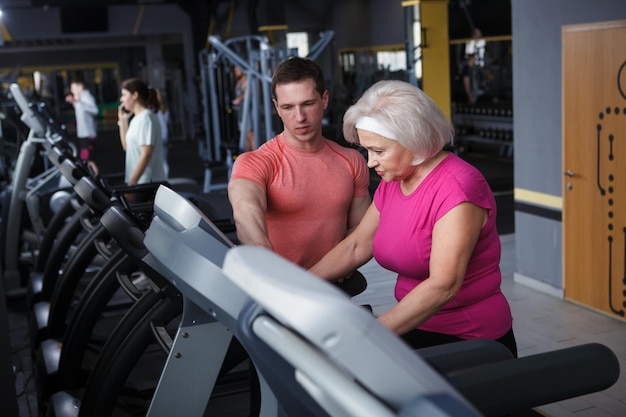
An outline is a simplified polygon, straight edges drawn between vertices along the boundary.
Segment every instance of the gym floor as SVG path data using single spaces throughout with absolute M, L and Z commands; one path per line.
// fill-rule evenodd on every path
M 498 228 L 501 234 L 502 254 L 503 289 L 512 306 L 514 319 L 514 328 L 521 357 L 591 342 L 603 343 L 613 350 L 619 358 L 621 366 L 621 379 L 608 390 L 544 406 L 536 410 L 540 414 L 553 417 L 579 417 L 626 416 L 626 337 L 626 323 L 614 319 L 571 303 L 555 298 L 514 281 L 515 255 L 513 192 L 513 160 L 494 156 L 486 149 L 462 155 L 479 168 L 492 186 L 498 202 Z M 11 346 L 16 374 L 16 389 L 18 393 L 20 417 L 36 417 L 38 413 L 35 384 L 28 339 L 28 322 L 23 300 L 16 299 L 8 302 Z M 358 301 L 372 305 L 375 313 L 382 313 L 394 305 L 393 294 L 394 275 L 372 261 L 361 268 L 368 281 L 368 289 L 358 297 Z M 198 156 L 198 148 L 196 142 L 174 142 L 170 150 L 170 176 L 191 178 L 202 184 L 204 173 L 203 165 Z M 115 130 L 103 130 L 99 134 L 96 160 L 102 173 L 118 173 L 123 171 L 123 155 Z M 218 413 L 219 417 L 228 417 L 235 414 Z M 235 401 L 246 403 L 240 396 Z

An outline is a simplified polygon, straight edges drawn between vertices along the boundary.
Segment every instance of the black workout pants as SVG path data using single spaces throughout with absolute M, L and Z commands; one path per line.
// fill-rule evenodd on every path
M 446 334 L 430 332 L 417 329 L 415 329 L 401 336 L 402 339 L 414 349 L 418 349 L 456 342 L 464 340 L 456 336 Z M 517 358 L 517 347 L 512 327 L 505 335 L 498 339 L 496 341 L 502 344 L 510 350 L 515 358 Z

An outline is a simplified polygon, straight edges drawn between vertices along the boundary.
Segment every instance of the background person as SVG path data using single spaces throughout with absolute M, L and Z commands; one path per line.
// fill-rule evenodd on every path
M 245 131 L 246 138 L 243 151 L 246 152 L 256 149 L 255 136 L 252 127 L 252 115 L 249 111 L 249 113 L 246 125 L 243 124 L 244 103 L 245 95 L 247 89 L 248 79 L 244 71 L 238 66 L 234 66 L 233 71 L 236 81 L 234 91 L 235 98 L 232 101 L 232 106 L 236 113 L 239 132 Z
M 487 182 L 476 168 L 444 148 L 453 142 L 453 127 L 445 116 L 425 93 L 411 84 L 401 81 L 380 81 L 369 88 L 344 116 L 344 136 L 348 142 L 361 144 L 368 152 L 368 164 L 383 180 L 375 191 L 374 200 L 358 227 L 311 269 L 314 274 L 329 280 L 334 280 L 362 265 L 374 256 L 380 265 L 399 274 L 394 288 L 398 304 L 378 318 L 384 326 L 403 337 L 414 349 L 469 339 L 484 338 L 499 341 L 517 355 L 510 307 L 500 288 L 501 276 L 499 265 L 501 252 L 500 241 L 496 228 L 496 202 Z
M 125 152 L 125 183 L 131 185 L 154 182 L 164 182 L 166 178 L 163 166 L 162 139 L 161 131 L 156 112 L 160 105 L 158 101 L 155 89 L 149 87 L 141 80 L 136 77 L 123 81 L 121 88 L 120 106 L 118 108 L 118 122 L 121 145 Z
M 156 95 L 158 100 L 160 104 L 156 113 L 159 123 L 161 131 L 163 154 L 164 171 L 167 179 L 169 176 L 168 149 L 169 151 L 169 126 L 170 114 L 169 109 L 165 103 L 163 95 L 159 89 L 155 89 Z
M 481 93 L 479 77 L 479 73 L 480 69 L 477 65 L 477 55 L 474 53 L 467 56 L 466 63 L 463 67 L 461 73 L 461 78 L 465 103 L 469 105 L 475 105 Z
M 97 175 L 98 169 L 94 159 L 94 152 L 97 133 L 97 124 L 96 117 L 98 114 L 98 109 L 95 98 L 85 87 L 84 83 L 79 80 L 72 80 L 70 86 L 70 94 L 66 96 L 65 101 L 73 105 L 75 111 L 76 127 L 76 134 L 78 139 L 79 151 L 79 158 L 87 163 Z
M 467 42 L 465 48 L 465 56 L 468 56 L 472 54 L 476 54 L 477 58 L 477 64 L 482 68 L 485 64 L 485 59 L 486 41 L 483 36 L 482 32 L 480 28 L 475 27 L 472 33 L 472 39 Z

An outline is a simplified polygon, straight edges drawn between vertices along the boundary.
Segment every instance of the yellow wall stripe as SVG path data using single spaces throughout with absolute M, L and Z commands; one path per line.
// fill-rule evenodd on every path
M 2 21 L 0 19 L 0 33 L 3 40 L 3 41 L 7 42 L 12 40 L 12 37 L 10 33 Z
M 487 36 L 479 38 L 479 39 L 487 41 L 487 42 L 506 41 L 512 40 L 512 35 L 502 35 L 500 36 Z M 450 40 L 450 45 L 463 44 L 473 40 L 477 40 L 474 38 L 462 38 L 464 39 L 460 39 Z
M 346 48 L 338 48 L 338 54 L 353 52 L 364 51 L 380 52 L 382 51 L 386 52 L 393 51 L 405 51 L 405 44 L 388 44 L 390 45 L 369 46 Z
M 542 206 L 554 209 L 561 210 L 563 209 L 563 204 L 562 197 L 552 195 L 534 191 L 518 188 L 514 188 L 514 200 L 517 202 L 529 203 L 530 204 Z
M 277 31 L 281 30 L 285 31 L 289 28 L 288 27 L 287 25 L 267 25 L 263 26 L 259 26 L 258 29 L 258 30 L 262 32 L 265 31 Z
M 421 24 L 426 33 L 426 46 L 422 48 L 422 57 L 423 91 L 429 95 L 447 117 L 451 118 L 450 66 L 449 61 L 448 14 L 448 1 L 440 0 L 422 0 L 420 4 Z

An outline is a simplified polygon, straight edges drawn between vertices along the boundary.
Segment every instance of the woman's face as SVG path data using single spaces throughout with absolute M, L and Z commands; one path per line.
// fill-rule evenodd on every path
M 413 154 L 406 148 L 398 143 L 397 141 L 388 139 L 375 133 L 365 130 L 357 129 L 360 145 L 366 149 L 368 153 L 368 167 L 374 169 L 384 182 L 400 181 L 410 176 L 415 170 L 415 165 L 412 164 L 415 158 Z
M 122 88 L 121 93 L 120 102 L 123 107 L 124 108 L 130 112 L 133 112 L 137 101 L 137 97 L 138 95 L 137 93 L 131 94 L 129 90 L 123 89 Z

